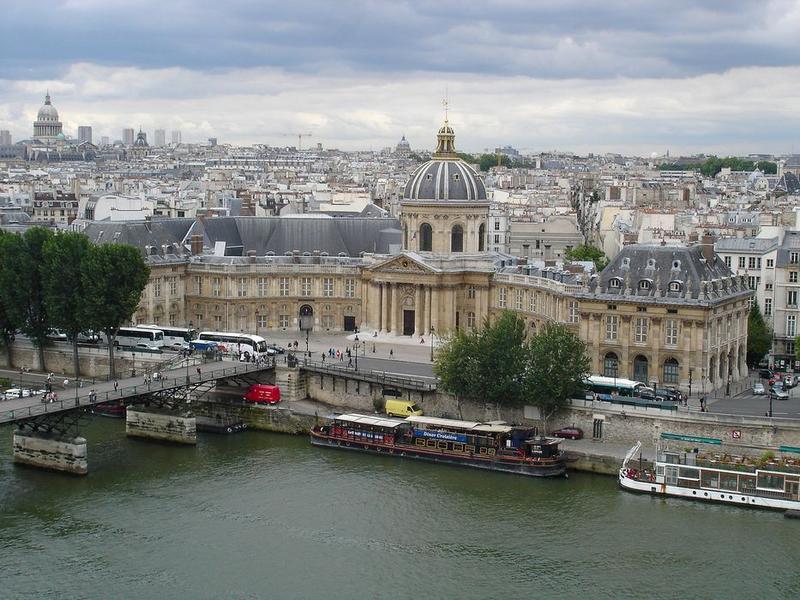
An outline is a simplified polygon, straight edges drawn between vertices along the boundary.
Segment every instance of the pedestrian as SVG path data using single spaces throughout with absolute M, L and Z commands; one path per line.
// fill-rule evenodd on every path
M 69 384 L 69 382 L 68 378 L 65 378 L 63 382 L 64 389 L 65 388 L 67 388 Z
M 389 351 L 390 358 L 393 357 L 393 349 L 390 349 L 390 353 Z
M 345 356 L 343 352 L 339 354 L 339 358 L 340 362 L 343 362 L 344 360 L 344 356 Z
M 325 359 L 325 354 L 324 352 L 321 354 L 322 358 L 322 362 L 324 365 Z
M 421 337 L 420 340 L 420 344 L 425 344 L 425 342 L 424 338 Z
M 373 333 L 373 337 L 376 338 L 378 334 L 376 329 Z
M 372 353 L 376 353 L 376 346 L 373 342 L 372 351 Z
M 353 361 L 351 357 L 348 362 L 348 367 L 352 367 L 353 365 Z
M 116 392 L 118 389 L 118 381 L 116 380 L 115 379 L 113 383 L 114 391 Z

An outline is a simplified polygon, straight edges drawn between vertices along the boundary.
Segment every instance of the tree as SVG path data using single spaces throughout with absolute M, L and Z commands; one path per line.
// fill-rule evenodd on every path
M 749 367 L 755 367 L 764 357 L 770 350 L 772 345 L 772 331 L 764 320 L 757 303 L 754 302 L 748 316 L 748 329 L 747 352 L 746 360 Z
M 82 274 L 83 264 L 91 249 L 90 240 L 82 233 L 66 232 L 55 236 L 48 240 L 44 247 L 43 258 L 43 273 L 45 298 L 49 315 L 53 326 L 64 331 L 72 344 L 74 369 L 76 380 L 80 375 L 78 344 L 78 335 L 85 329 L 88 318 L 86 311 L 86 294 Z
M 148 281 L 149 269 L 138 250 L 132 246 L 120 244 L 104 244 L 92 247 L 83 263 L 82 278 L 86 301 L 85 307 L 88 317 L 87 326 L 97 331 L 103 331 L 107 339 L 109 351 L 109 373 L 111 378 L 115 378 L 114 355 L 114 344 L 119 328 L 130 321 L 139 303 L 142 292 Z
M 440 346 L 434 369 L 442 384 L 442 388 L 456 396 L 459 402 L 465 396 L 502 406 L 520 406 L 523 402 L 519 380 L 525 361 L 525 330 L 524 321 L 510 311 L 504 311 L 493 323 L 485 322 L 483 328 L 469 332 L 458 330 Z
M 13 363 L 12 350 L 15 333 L 20 325 L 16 318 L 17 313 L 7 308 L 7 295 L 0 292 L 0 343 L 6 349 L 7 367 L 11 370 Z M 18 236 L 4 231 L 0 231 L 0 283 L 6 279 L 2 272 L 7 268 L 8 260 L 11 256 L 11 247 Z
M 592 261 L 595 267 L 598 272 L 602 271 L 607 265 L 609 261 L 602 250 L 591 245 L 584 244 L 568 250 L 565 253 L 565 258 L 572 261 Z
M 589 372 L 589 360 L 584 342 L 566 326 L 558 323 L 546 323 L 529 343 L 526 349 L 527 363 L 523 372 L 522 385 L 525 400 L 539 408 L 545 431 L 549 420 L 567 405 L 569 399 L 583 394 L 584 388 L 583 381 Z
M 6 309 L 10 313 L 12 321 L 18 324 L 20 330 L 30 338 L 38 350 L 39 365 L 42 370 L 46 370 L 44 355 L 44 348 L 48 341 L 47 337 L 52 326 L 49 317 L 45 300 L 43 274 L 43 253 L 45 244 L 53 237 L 52 231 L 39 227 L 33 227 L 20 236 L 15 236 L 6 243 L 4 249 L 4 265 L 0 285 Z

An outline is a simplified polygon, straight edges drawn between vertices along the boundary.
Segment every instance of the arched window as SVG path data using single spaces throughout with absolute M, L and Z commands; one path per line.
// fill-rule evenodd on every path
M 648 360 L 645 356 L 639 355 L 635 357 L 633 364 L 633 380 L 648 384 Z
M 485 224 L 482 223 L 479 227 L 478 251 L 481 252 L 485 251 L 485 239 L 486 233 L 485 228 Z
M 665 360 L 663 367 L 663 382 L 666 384 L 678 384 L 679 380 L 679 364 L 677 360 L 673 358 Z
M 619 363 L 617 355 L 612 352 L 610 352 L 605 355 L 604 359 L 603 368 L 603 375 L 607 377 L 619 377 Z
M 451 234 L 451 252 L 463 252 L 463 229 L 461 225 L 456 224 L 452 227 Z
M 419 234 L 419 251 L 432 251 L 432 229 L 431 225 L 427 223 L 423 223 L 420 227 Z

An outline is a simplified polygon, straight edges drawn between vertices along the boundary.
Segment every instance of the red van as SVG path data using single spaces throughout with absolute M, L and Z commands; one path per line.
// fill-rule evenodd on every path
M 256 403 L 276 404 L 280 402 L 281 398 L 280 388 L 274 385 L 262 384 L 254 384 L 249 387 L 243 398 L 246 401 Z

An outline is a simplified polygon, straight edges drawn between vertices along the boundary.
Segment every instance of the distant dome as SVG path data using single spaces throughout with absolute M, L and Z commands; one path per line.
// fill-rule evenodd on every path
M 58 121 L 59 117 L 58 111 L 51 103 L 50 97 L 48 92 L 45 98 L 45 102 L 43 106 L 39 109 L 37 117 L 37 121 Z
M 401 139 L 398 143 L 396 147 L 396 152 L 401 153 L 407 153 L 411 151 L 410 144 L 406 139 L 404 134 Z
M 486 190 L 483 182 L 474 170 L 456 154 L 454 144 L 454 131 L 446 120 L 444 125 L 439 129 L 437 136 L 437 149 L 432 159 L 417 168 L 406 185 L 404 191 L 404 199 L 414 201 L 486 201 Z
M 63 132 L 59 132 L 55 137 L 59 140 L 65 140 L 66 138 L 66 137 Z

